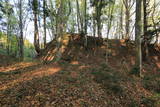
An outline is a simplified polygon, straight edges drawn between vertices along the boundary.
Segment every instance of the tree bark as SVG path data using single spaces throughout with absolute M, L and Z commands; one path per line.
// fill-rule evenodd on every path
M 125 24 L 126 36 L 125 34 L 126 38 L 129 38 L 130 28 L 130 14 L 129 5 L 129 1 L 127 0 L 125 2 L 125 10 L 126 8 L 125 13 L 125 22 L 126 26 Z
M 85 23 L 85 30 L 84 31 L 86 35 L 87 33 L 87 0 L 85 0 L 84 3 L 84 8 L 85 6 L 84 11 Z
M 34 21 L 34 43 L 35 49 L 38 55 L 40 52 L 40 48 L 39 39 L 39 35 L 38 24 L 37 20 L 38 22 L 38 1 L 37 0 L 33 0 L 33 7 Z
M 141 78 L 142 76 L 142 55 L 141 46 L 141 42 L 142 28 L 142 18 L 141 20 L 142 16 L 142 0 L 136 0 L 136 15 L 135 30 L 136 44 L 137 51 L 136 54 L 137 55 L 136 62 L 136 66 L 138 67 L 140 75 Z
M 79 34 L 81 30 L 80 25 L 80 20 L 79 22 L 80 18 L 80 15 L 79 4 L 78 0 L 76 0 L 77 13 L 77 20 L 78 28 L 78 32 Z
M 147 24 L 148 26 L 147 19 L 147 0 L 143 0 L 143 12 L 144 14 L 143 19 L 143 23 L 144 35 L 143 48 L 142 46 L 143 50 L 142 53 L 143 51 L 143 59 L 144 61 L 148 59 L 147 58 L 149 55 L 148 47 L 147 36 L 148 36 L 147 33 Z
M 96 8 L 96 15 L 97 25 L 97 29 L 98 37 L 102 37 L 101 30 L 101 8 L 100 3 Z
M 19 41 L 20 53 L 19 51 L 20 55 L 20 60 L 23 61 L 24 57 L 24 46 L 23 33 L 23 24 L 22 19 L 23 21 L 22 16 L 22 0 L 19 0 L 19 10 L 20 12 L 19 17 L 20 21 L 19 25 L 20 29 L 20 36 Z
M 124 8 L 123 10 L 124 7 L 122 2 L 121 6 L 122 4 L 121 8 L 120 17 L 120 32 L 119 32 L 122 39 L 124 39 L 123 32 L 123 12 Z
M 43 0 L 43 17 L 44 29 L 44 49 L 46 46 L 46 0 Z

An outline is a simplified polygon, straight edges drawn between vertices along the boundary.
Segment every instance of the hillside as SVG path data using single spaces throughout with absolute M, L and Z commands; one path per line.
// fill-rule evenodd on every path
M 22 62 L 0 67 L 0 106 L 25 106 L 29 107 L 33 106 L 52 107 L 83 107 L 87 106 L 102 107 L 106 106 L 113 107 L 117 106 L 122 107 L 160 107 L 160 56 L 158 48 L 154 48 L 150 47 L 150 56 L 148 60 L 143 65 L 145 77 L 140 79 L 136 74 L 136 69 L 132 68 L 135 62 L 135 46 L 131 43 L 127 46 L 125 42 L 118 40 L 110 40 L 109 43 L 110 44 L 109 51 L 109 60 L 107 65 L 105 61 L 106 46 L 99 40 L 88 37 L 88 47 L 83 46 L 84 40 L 78 36 L 73 37 L 71 35 L 69 38 L 63 40 L 65 44 L 59 47 L 63 47 L 62 56 L 61 60 L 57 63 L 52 62 L 44 64 L 40 63 L 40 61 L 30 62 Z M 47 60 L 53 59 L 55 55 L 54 54 L 55 44 L 53 40 L 48 46 L 39 56 L 40 59 Z M 4 61 L 5 59 L 1 60 Z

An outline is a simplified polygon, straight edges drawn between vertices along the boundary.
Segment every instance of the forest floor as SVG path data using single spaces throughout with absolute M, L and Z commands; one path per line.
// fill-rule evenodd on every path
M 143 79 L 138 77 L 137 75 L 132 73 L 136 73 L 136 69 L 131 69 L 131 65 L 134 64 L 132 56 L 133 51 L 129 52 L 125 47 L 121 47 L 121 55 L 117 54 L 116 55 L 116 51 L 112 50 L 112 57 L 109 58 L 109 63 L 106 65 L 103 53 L 99 53 L 95 56 L 91 54 L 87 55 L 88 51 L 83 53 L 80 49 L 75 50 L 76 58 L 66 58 L 62 58 L 61 62 L 55 63 L 43 64 L 37 61 L 31 62 L 17 62 L 14 60 L 7 62 L 7 60 L 11 60 L 11 58 L 0 54 L 1 59 L 0 60 L 0 107 L 33 107 L 31 106 L 49 107 L 107 107 L 160 107 L 160 81 L 159 64 L 159 60 L 153 62 L 155 64 L 149 63 L 145 63 L 145 71 L 144 69 L 145 76 Z M 154 61 L 159 56 L 154 56 Z M 98 53 L 102 51 L 97 50 Z

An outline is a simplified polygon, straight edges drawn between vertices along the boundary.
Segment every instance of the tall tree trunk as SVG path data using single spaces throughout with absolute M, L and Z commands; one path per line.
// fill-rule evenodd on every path
M 7 53 L 9 56 L 10 52 L 10 40 L 11 30 L 10 23 L 11 25 L 10 20 L 10 15 L 9 10 L 8 1 L 5 1 L 6 5 L 7 10 L 6 8 L 7 16 Z
M 7 22 L 7 53 L 9 56 L 10 52 L 10 31 L 9 22 Z M 8 20 L 10 19 L 8 18 L 7 18 Z
M 124 7 L 122 2 L 121 6 L 122 4 L 121 8 L 120 17 L 120 35 L 122 38 L 123 39 L 124 39 L 123 32 L 123 9 Z
M 85 28 L 84 33 L 87 34 L 87 0 L 85 0 L 84 3 L 84 8 L 85 6 L 84 11 L 85 22 L 84 26 L 85 24 Z
M 79 19 L 78 18 L 80 25 L 79 23 L 80 27 L 80 33 L 84 33 L 83 28 L 83 20 L 81 16 L 79 4 L 78 0 L 76 0 L 77 8 L 77 15 Z
M 84 3 L 84 16 L 85 18 L 84 23 L 84 27 L 85 39 L 85 44 L 83 44 L 87 47 L 88 42 L 87 41 L 87 0 L 85 0 Z
M 96 15 L 97 25 L 97 29 L 98 37 L 102 37 L 101 30 L 101 6 L 99 4 L 96 8 Z
M 147 60 L 147 58 L 149 55 L 148 47 L 147 36 L 147 32 L 146 34 L 147 30 L 147 24 L 148 26 L 147 19 L 147 0 L 143 0 L 143 12 L 144 14 L 143 19 L 143 23 L 144 35 L 143 48 L 143 52 L 142 50 L 143 54 L 143 60 Z
M 136 61 L 136 65 L 139 69 L 140 75 L 141 78 L 142 76 L 142 55 L 141 46 L 141 42 L 142 28 L 142 18 L 141 20 L 142 16 L 142 0 L 136 0 L 136 15 L 135 30 L 136 43 L 137 53 L 136 51 L 137 56 Z
M 44 49 L 46 46 L 46 0 L 43 0 L 43 17 L 44 29 Z
M 38 24 L 37 20 L 38 22 L 38 1 L 37 0 L 33 0 L 33 7 L 34 21 L 34 43 L 35 49 L 38 55 L 40 52 L 40 48 L 39 39 L 39 35 Z
M 125 6 L 125 33 L 126 31 L 125 37 L 128 38 L 129 38 L 130 28 L 130 13 L 129 4 L 129 0 L 125 0 L 125 4 L 124 2 Z
M 81 30 L 80 25 L 80 15 L 79 4 L 78 0 L 76 0 L 77 13 L 77 20 L 78 28 L 78 32 L 79 34 Z
M 65 5 L 64 0 L 61 0 L 60 2 L 60 6 L 58 7 L 57 22 L 57 39 L 56 37 L 57 41 L 57 42 L 56 46 L 57 44 L 57 49 L 55 62 L 57 62 L 61 59 L 62 55 L 62 50 L 60 48 L 62 45 L 62 40 L 61 40 L 64 34 L 64 28 L 65 24 L 64 17 L 64 7 Z
M 24 57 L 24 52 L 23 48 L 24 46 L 23 33 L 23 28 L 22 15 L 22 0 L 19 0 L 19 10 L 20 12 L 19 17 L 20 21 L 19 25 L 20 29 L 20 42 L 19 40 L 20 44 L 19 42 L 20 50 L 20 60 L 23 61 Z

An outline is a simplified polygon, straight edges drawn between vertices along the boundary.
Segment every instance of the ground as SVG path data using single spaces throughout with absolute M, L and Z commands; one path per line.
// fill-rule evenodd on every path
M 95 49 L 96 53 L 89 51 L 93 49 L 87 50 L 76 47 L 77 50 L 73 52 L 74 48 L 70 48 L 72 51 L 69 56 L 67 50 L 65 54 L 60 61 L 56 63 L 53 62 L 45 64 L 37 60 L 30 62 L 18 62 L 14 60 L 10 61 L 11 58 L 7 59 L 6 63 L 2 63 L 8 57 L 3 55 L 3 60 L 0 61 L 0 106 L 8 107 L 16 107 L 20 106 L 25 107 L 37 106 L 48 107 L 91 107 L 89 106 L 98 107 L 113 107 L 117 106 L 122 107 L 160 107 L 160 80 L 159 69 L 156 65 L 160 61 L 153 58 L 155 64 L 145 63 L 145 66 L 150 65 L 149 67 L 146 67 L 144 74 L 146 74 L 144 78 L 140 78 L 137 74 L 136 68 L 130 68 L 134 63 L 133 59 L 134 54 L 125 46 L 120 47 L 120 49 L 116 48 L 118 43 L 113 50 L 109 58 L 109 63 L 105 63 L 105 56 L 103 51 L 104 47 L 102 46 Z M 150 69 L 152 68 L 153 72 Z M 114 43 L 111 45 L 115 45 Z M 115 51 L 119 50 L 119 52 Z

